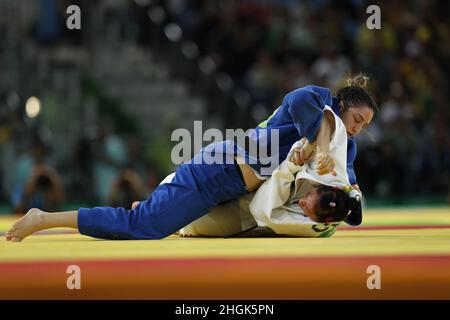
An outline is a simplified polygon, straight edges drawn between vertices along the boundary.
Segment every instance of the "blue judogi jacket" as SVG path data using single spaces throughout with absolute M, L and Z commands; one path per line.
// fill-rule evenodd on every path
M 258 142 L 265 141 L 260 145 L 265 145 L 267 157 L 274 158 L 280 163 L 285 160 L 292 145 L 304 136 L 310 141 L 315 140 L 317 134 L 323 117 L 325 104 L 330 106 L 335 113 L 339 116 L 340 112 L 337 98 L 332 96 L 330 89 L 313 85 L 309 85 L 295 90 L 286 94 L 280 107 L 276 109 L 272 115 L 266 120 L 257 126 L 249 135 L 249 139 Z M 348 139 L 347 154 L 347 170 L 349 181 L 352 185 L 357 183 L 353 165 L 357 151 L 356 144 L 353 137 Z M 246 149 L 245 157 L 249 164 L 262 176 L 269 176 L 270 174 L 265 174 L 260 171 L 264 166 L 260 153 L 256 156 L 251 155 Z M 278 154 L 271 154 L 271 136 L 270 131 L 277 129 L 279 133 L 279 148 L 274 148 Z M 257 163 L 252 163 L 251 159 Z

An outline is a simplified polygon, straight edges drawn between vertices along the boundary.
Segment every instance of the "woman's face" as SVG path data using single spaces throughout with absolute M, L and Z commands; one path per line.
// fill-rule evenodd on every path
M 370 107 L 366 106 L 359 106 L 357 107 L 349 107 L 342 113 L 341 118 L 346 128 L 347 133 L 348 137 L 353 137 L 360 133 L 361 129 L 365 128 L 372 120 L 374 113 Z
M 318 205 L 318 193 L 316 188 L 313 188 L 307 192 L 299 199 L 298 203 L 300 207 L 307 217 L 316 222 L 318 222 L 318 218 L 316 214 L 317 209 Z

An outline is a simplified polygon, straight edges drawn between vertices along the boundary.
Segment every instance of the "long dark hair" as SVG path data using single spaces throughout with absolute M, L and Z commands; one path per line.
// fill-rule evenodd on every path
M 356 107 L 367 106 L 372 109 L 375 114 L 378 110 L 378 107 L 375 96 L 368 88 L 369 77 L 361 73 L 353 76 L 348 76 L 346 80 L 347 85 L 343 87 L 338 90 L 336 95 L 339 102 L 342 102 L 343 106 L 342 112 L 351 107 Z
M 317 208 L 316 215 L 321 223 L 339 222 L 344 220 L 348 215 L 350 211 L 350 198 L 348 194 L 344 190 L 324 185 L 321 185 L 317 187 L 316 186 L 317 190 L 319 199 Z

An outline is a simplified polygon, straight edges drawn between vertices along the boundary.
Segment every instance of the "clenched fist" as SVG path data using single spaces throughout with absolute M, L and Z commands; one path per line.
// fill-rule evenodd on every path
M 317 171 L 319 175 L 324 175 L 330 173 L 336 177 L 336 173 L 334 169 L 335 167 L 335 161 L 328 153 L 324 153 L 320 152 L 322 153 L 318 153 L 317 157 L 318 163 L 317 167 Z
M 314 143 L 312 144 L 308 142 L 301 147 L 293 149 L 294 152 L 290 161 L 297 165 L 302 165 L 311 161 L 313 157 L 314 153 L 316 149 L 316 144 Z

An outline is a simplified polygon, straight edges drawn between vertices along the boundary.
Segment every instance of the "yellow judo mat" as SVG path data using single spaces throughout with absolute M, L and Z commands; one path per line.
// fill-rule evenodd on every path
M 30 236 L 20 243 L 0 242 L 0 299 L 450 299 L 450 207 L 435 208 L 387 209 L 366 209 L 363 224 L 359 227 L 341 226 L 333 237 L 315 239 L 261 236 L 230 238 L 184 238 L 174 235 L 162 240 L 136 241 L 107 241 L 90 238 L 68 229 L 53 229 Z M 18 217 L 12 216 L 0 216 L 0 232 L 2 236 Z M 74 289 L 72 282 L 79 284 Z

